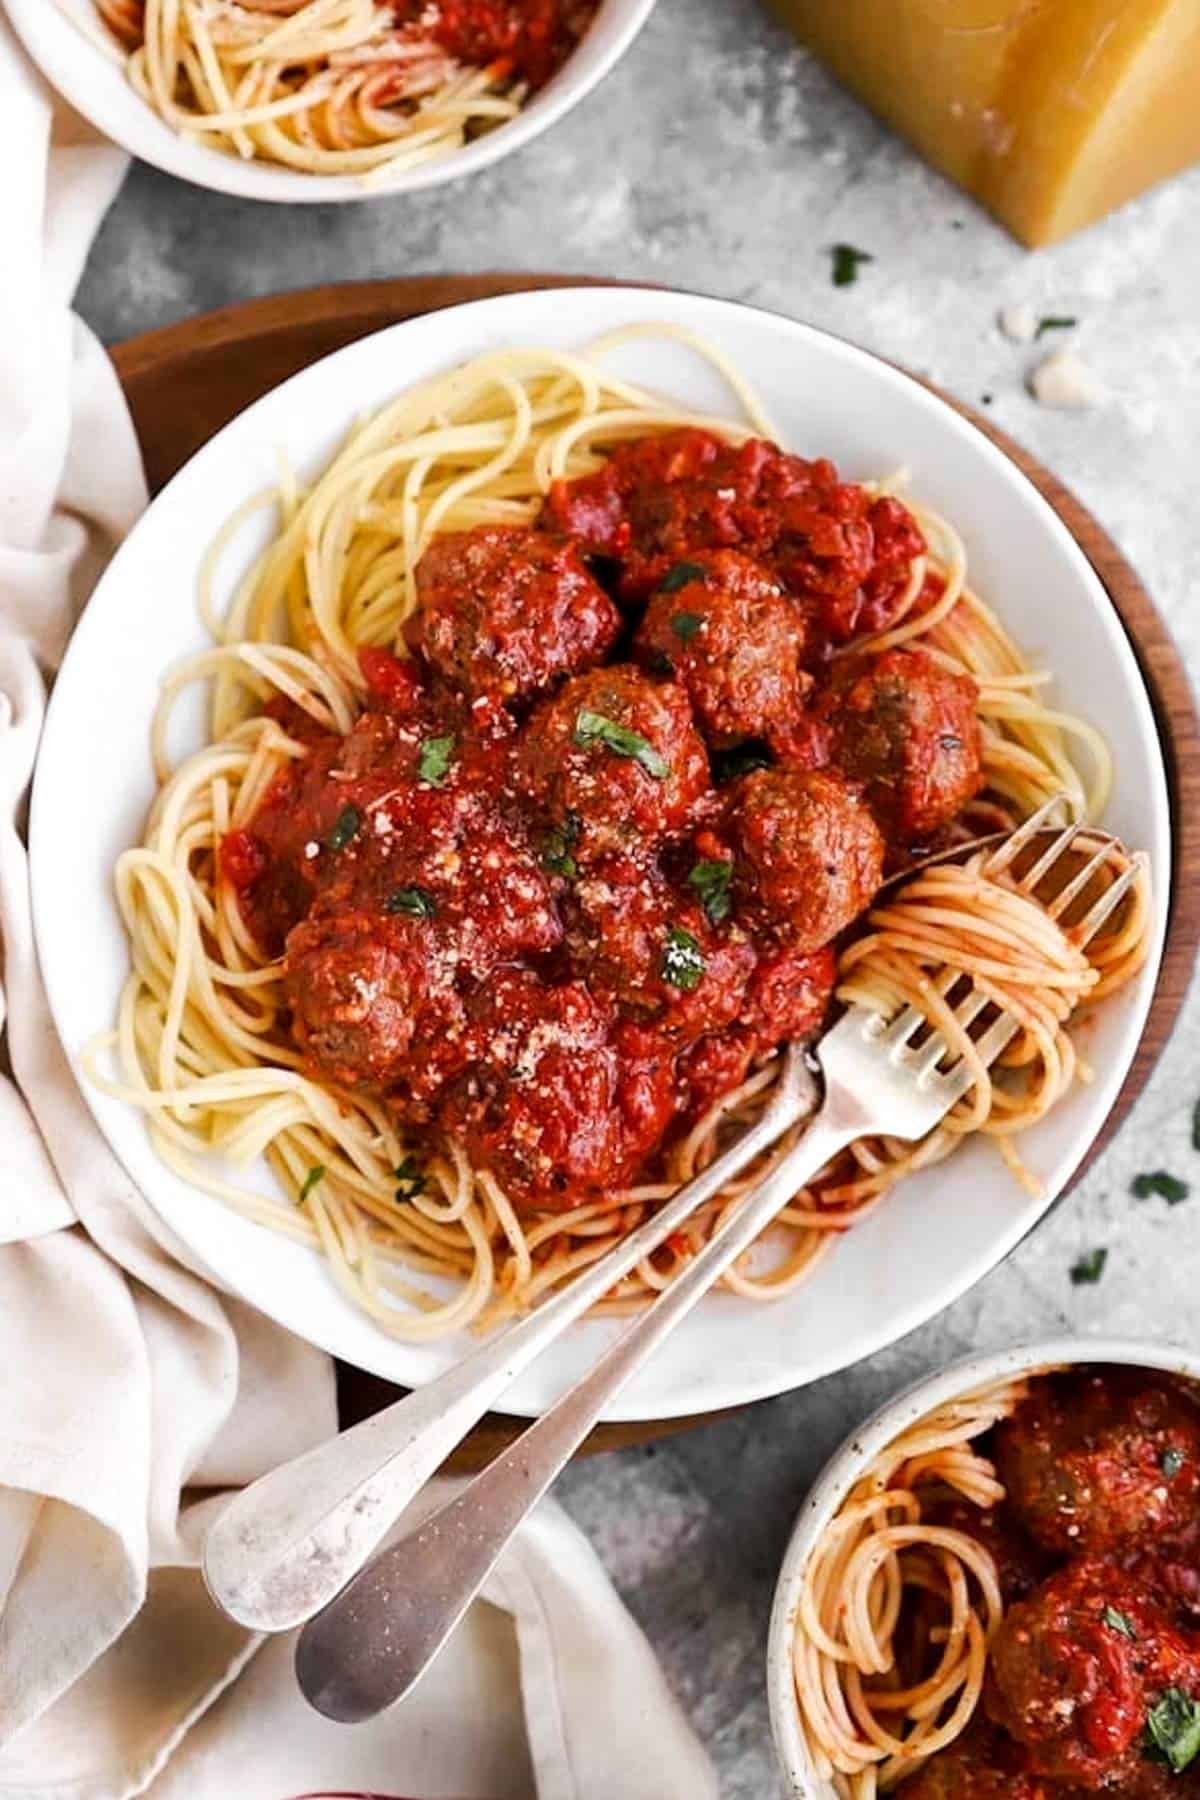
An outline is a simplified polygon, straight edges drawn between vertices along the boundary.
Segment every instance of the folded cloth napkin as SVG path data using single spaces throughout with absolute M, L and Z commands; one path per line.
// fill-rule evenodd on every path
M 227 1492 L 331 1433 L 337 1421 L 329 1360 L 209 1284 L 173 1245 L 96 1131 L 57 1043 L 36 969 L 20 825 L 44 709 L 45 685 L 98 571 L 147 500 L 136 439 L 111 363 L 68 306 L 93 234 L 124 173 L 124 159 L 51 96 L 0 16 L 0 240 L 5 247 L 0 316 L 0 1012 L 12 1080 L 0 1072 L 0 1798 L 10 1800 L 116 1800 L 144 1792 L 166 1800 L 284 1800 L 325 1788 L 438 1800 L 640 1800 L 715 1796 L 715 1778 L 644 1641 L 584 1539 L 555 1506 L 542 1506 L 502 1560 L 487 1590 L 415 1696 L 374 1723 L 348 1732 L 306 1711 L 294 1687 L 288 1638 L 261 1643 L 226 1621 L 209 1602 L 196 1566 L 204 1531 Z

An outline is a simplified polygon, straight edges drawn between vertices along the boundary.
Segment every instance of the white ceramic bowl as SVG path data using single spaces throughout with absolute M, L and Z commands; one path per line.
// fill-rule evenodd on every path
M 103 576 L 80 622 L 51 699 L 35 783 L 31 829 L 33 898 L 39 955 L 58 1030 L 70 1056 L 113 1020 L 129 957 L 111 891 L 117 855 L 138 839 L 153 792 L 148 728 L 164 670 L 205 643 L 196 609 L 195 573 L 216 532 L 247 496 L 275 482 L 279 447 L 305 475 L 321 467 L 352 422 L 404 386 L 492 347 L 545 343 L 566 347 L 648 318 L 694 330 L 716 341 L 767 399 L 783 442 L 802 453 L 831 455 L 852 479 L 910 466 L 915 489 L 964 531 L 975 583 L 1030 652 L 1056 672 L 1060 699 L 1105 726 L 1116 757 L 1116 783 L 1107 816 L 1114 830 L 1150 854 L 1157 904 L 1150 958 L 1140 977 L 1096 1015 L 1087 1044 L 1096 1074 L 1023 1139 L 1023 1153 L 1045 1183 L 1043 1196 L 1030 1199 L 986 1142 L 967 1143 L 950 1162 L 900 1184 L 884 1205 L 846 1235 L 801 1288 L 771 1306 L 711 1295 L 627 1387 L 611 1418 L 667 1418 L 745 1403 L 842 1368 L 908 1332 L 975 1283 L 1022 1238 L 1061 1190 L 1107 1118 L 1136 1049 L 1151 998 L 1163 934 L 1170 873 L 1170 827 L 1161 750 L 1137 663 L 1108 596 L 1068 531 L 1020 471 L 975 428 L 919 384 L 876 357 L 817 330 L 743 306 L 671 292 L 600 288 L 507 295 L 402 323 L 333 354 L 266 395 L 208 443 L 160 494 Z M 242 1218 L 165 1170 L 152 1149 L 140 1114 L 82 1082 L 86 1098 L 114 1150 L 163 1221 L 226 1286 L 309 1340 L 403 1385 L 420 1385 L 463 1354 L 461 1339 L 417 1347 L 394 1342 L 344 1298 L 315 1254 Z M 640 339 L 616 352 L 615 367 L 704 411 L 731 409 L 723 380 L 680 341 Z M 612 1319 L 581 1322 L 506 1393 L 505 1409 L 532 1414 L 587 1368 L 618 1327 Z M 220 567 L 228 585 L 261 546 L 268 521 L 262 512 L 235 538 Z M 199 710 L 176 735 L 176 754 L 187 748 Z
M 851 1433 L 824 1468 L 801 1508 L 785 1555 L 773 1603 L 767 1653 L 768 1700 L 774 1740 L 784 1775 L 796 1800 L 837 1800 L 831 1783 L 817 1779 L 795 1701 L 792 1665 L 792 1645 L 804 1574 L 815 1544 L 868 1463 L 906 1430 L 941 1405 L 998 1381 L 1069 1365 L 1123 1364 L 1200 1379 L 1200 1353 L 1171 1345 L 1098 1337 L 1047 1340 L 984 1356 L 966 1358 L 904 1390 Z
M 536 138 L 588 94 L 622 56 L 649 15 L 656 0 L 602 0 L 588 33 L 566 63 L 512 120 L 478 138 L 451 157 L 408 170 L 380 183 L 366 185 L 355 175 L 317 176 L 255 160 L 246 161 L 191 142 L 169 128 L 130 86 L 121 67 L 107 56 L 94 38 L 99 26 L 92 0 L 5 0 L 9 16 L 31 57 L 58 91 L 100 131 L 143 161 L 201 187 L 243 197 L 291 204 L 354 201 L 417 192 L 480 171 Z

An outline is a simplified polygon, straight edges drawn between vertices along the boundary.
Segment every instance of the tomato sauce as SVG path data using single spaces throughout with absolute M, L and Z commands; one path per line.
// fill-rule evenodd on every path
M 425 39 L 432 39 L 459 61 L 479 67 L 503 64 L 505 73 L 528 83 L 533 91 L 545 84 L 572 52 L 591 21 L 598 0 L 413 0 L 396 10 L 401 23 Z
M 250 820 L 224 837 L 218 863 L 263 951 L 282 960 L 290 1029 L 314 1075 L 345 1091 L 381 1097 L 401 1115 L 453 1136 L 526 1209 L 568 1208 L 655 1174 L 663 1147 L 783 1041 L 819 1030 L 833 988 L 835 939 L 872 900 L 886 863 L 947 828 L 981 782 L 973 684 L 914 652 L 856 657 L 848 689 L 829 651 L 852 627 L 887 622 L 924 549 L 912 517 L 812 464 L 754 440 L 734 450 L 688 430 L 620 446 L 599 474 L 554 487 L 533 527 L 487 526 L 437 537 L 417 569 L 418 608 L 405 629 L 405 656 L 374 647 L 360 652 L 366 707 L 348 735 L 321 731 L 286 702 L 273 709 L 305 753 L 289 760 Z
M 982 1706 L 970 1733 L 930 1761 L 901 1791 L 910 1800 L 946 1800 L 1013 1793 L 1035 1800 L 1077 1800 L 1095 1792 L 1155 1800 L 1200 1794 L 1200 1621 L 1195 1573 L 1200 1564 L 1200 1415 L 1192 1391 L 1170 1379 L 1128 1369 L 1095 1368 L 1041 1378 L 1012 1418 L 997 1427 L 992 1448 L 1007 1499 L 989 1514 L 951 1499 L 933 1517 L 976 1536 L 996 1556 L 1007 1613 L 992 1642 Z

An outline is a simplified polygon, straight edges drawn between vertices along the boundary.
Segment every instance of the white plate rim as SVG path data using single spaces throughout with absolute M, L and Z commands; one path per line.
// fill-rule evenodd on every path
M 512 315 L 513 342 L 532 340 L 520 321 L 524 309 L 570 308 L 573 301 L 604 303 L 633 319 L 683 312 L 691 325 L 719 338 L 721 321 L 752 316 L 773 331 L 796 334 L 828 354 L 869 368 L 872 378 L 901 388 L 953 432 L 967 433 L 980 451 L 1015 482 L 1101 605 L 1096 615 L 1133 677 L 1132 701 L 1144 711 L 1160 785 L 1151 800 L 1166 820 L 1162 858 L 1156 870 L 1157 938 L 1136 1002 L 1127 1055 L 1096 1083 L 1112 1103 L 1141 1041 L 1153 994 L 1165 933 L 1170 876 L 1170 809 L 1161 749 L 1144 677 L 1111 597 L 1071 533 L 1020 468 L 974 424 L 927 386 L 877 355 L 819 328 L 742 304 L 679 291 L 633 287 L 590 287 L 521 291 L 452 306 L 386 327 L 319 360 L 270 391 L 215 434 L 163 488 L 150 509 L 162 509 L 197 470 L 221 457 L 229 440 L 319 370 L 329 370 L 403 338 L 410 343 L 453 316 L 460 340 L 491 342 L 490 327 L 507 328 L 506 314 Z M 1098 1126 L 1073 1146 L 1041 1200 L 1015 1209 L 1008 1230 L 963 1266 L 934 1300 L 899 1305 L 873 1330 L 860 1334 L 850 1355 L 834 1348 L 795 1367 L 773 1369 L 749 1379 L 727 1371 L 647 1399 L 645 1375 L 604 1414 L 609 1421 L 666 1419 L 746 1404 L 829 1375 L 895 1342 L 957 1299 L 1011 1252 L 1068 1184 L 1099 1131 Z M 101 629 L 95 595 L 76 631 L 50 699 L 31 801 L 30 846 L 35 935 L 54 1021 L 91 1112 L 136 1186 L 140 1178 L 111 1136 L 105 1120 L 111 1103 L 83 1078 L 64 1023 L 64 996 L 55 979 L 53 946 L 46 938 L 46 885 L 51 879 L 48 849 L 52 835 L 45 774 L 59 725 L 92 639 Z M 266 1305 L 227 1265 L 216 1266 L 192 1248 L 223 1285 L 322 1348 L 348 1356 L 338 1333 L 291 1313 L 285 1304 Z M 397 1368 L 416 1349 L 374 1331 L 373 1346 L 358 1346 L 349 1361 L 405 1385 L 419 1385 L 430 1374 Z M 505 1398 L 506 1411 L 536 1417 L 556 1385 L 534 1369 Z M 146 528 L 147 514 L 135 525 L 113 569 Z M 166 1226 L 187 1238 L 168 1210 Z M 107 572 L 96 591 L 99 596 L 114 578 Z M 465 344 L 450 361 L 470 353 Z
M 125 91 L 118 99 L 109 97 L 106 83 L 87 80 L 87 55 L 106 68 L 105 55 L 53 0 L 2 0 L 18 38 L 43 75 L 91 125 L 134 157 L 164 173 L 212 192 L 277 204 L 362 203 L 425 191 L 485 170 L 543 134 L 592 92 L 625 54 L 651 13 L 657 0 L 601 0 L 610 22 L 580 62 L 585 39 L 557 73 L 514 117 L 443 160 L 417 166 L 378 185 L 367 186 L 355 175 L 312 175 L 260 160 L 244 160 L 183 139 L 160 119 L 121 76 Z M 590 30 L 603 23 L 599 14 Z
M 769 1622 L 766 1667 L 769 1715 L 778 1760 L 795 1800 L 832 1800 L 832 1787 L 820 1786 L 813 1775 L 794 1697 L 791 1649 L 805 1569 L 819 1536 L 866 1465 L 909 1427 L 941 1405 L 997 1381 L 1023 1376 L 1051 1367 L 1114 1364 L 1185 1376 L 1200 1383 L 1200 1352 L 1176 1343 L 1123 1338 L 1065 1336 L 1025 1342 L 988 1354 L 963 1356 L 939 1372 L 916 1379 L 884 1402 L 844 1439 L 822 1468 L 800 1506 L 780 1568 Z

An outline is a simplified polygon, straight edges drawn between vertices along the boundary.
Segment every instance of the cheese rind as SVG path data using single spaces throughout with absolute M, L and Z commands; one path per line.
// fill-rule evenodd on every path
M 970 191 L 1028 245 L 1049 244 L 1084 226 L 1200 157 L 1200 0 L 773 0 L 780 14 L 839 78 L 937 167 Z

